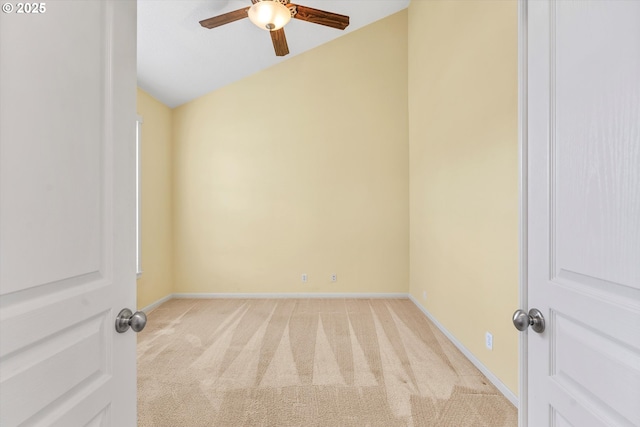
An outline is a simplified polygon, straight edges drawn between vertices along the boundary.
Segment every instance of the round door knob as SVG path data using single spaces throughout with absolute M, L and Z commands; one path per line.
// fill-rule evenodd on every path
M 533 309 L 529 310 L 530 325 L 533 330 L 538 333 L 542 333 L 545 329 L 545 321 L 543 316 L 541 312 L 537 309 L 533 308 Z
M 529 316 L 526 312 L 520 309 L 519 309 L 514 312 L 513 317 L 513 323 L 516 329 L 520 331 L 523 331 L 527 329 L 530 321 Z
M 526 330 L 528 326 L 531 326 L 534 331 L 538 333 L 542 333 L 545 329 L 545 321 L 543 316 L 541 312 L 537 309 L 533 308 L 528 313 L 520 309 L 515 311 L 512 318 L 514 326 L 520 331 Z
M 126 332 L 130 327 L 134 332 L 139 332 L 143 330 L 146 325 L 147 318 L 144 312 L 140 311 L 133 313 L 130 309 L 124 308 L 118 315 L 116 319 L 115 327 L 117 332 L 122 333 Z

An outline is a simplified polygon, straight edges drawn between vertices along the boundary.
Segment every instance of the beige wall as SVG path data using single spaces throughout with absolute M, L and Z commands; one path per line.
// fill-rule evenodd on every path
M 407 11 L 402 12 L 188 103 L 174 110 L 175 177 L 174 186 L 176 292 L 235 293 L 343 292 L 408 293 L 408 212 Z M 300 283 L 303 272 L 310 276 L 307 284 Z M 329 282 L 331 273 L 339 275 L 336 283 Z
M 410 208 L 410 292 L 428 311 L 504 383 L 517 395 L 517 333 L 511 324 L 510 316 L 517 307 L 518 262 L 517 51 L 517 1 L 485 1 L 413 0 L 409 9 L 409 68 Z M 494 345 L 493 352 L 484 348 L 485 331 L 493 333 Z
M 138 280 L 138 308 L 144 307 L 172 293 L 173 285 L 172 222 L 172 213 L 171 132 L 172 110 L 142 90 L 138 89 L 137 104 L 137 112 L 143 119 L 140 151 L 141 163 L 141 179 L 140 183 L 141 193 L 141 265 L 143 273 Z

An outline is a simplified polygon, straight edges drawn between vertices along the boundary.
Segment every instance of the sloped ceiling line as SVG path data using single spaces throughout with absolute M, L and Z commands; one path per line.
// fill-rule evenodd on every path
M 286 25 L 286 31 L 290 54 L 285 57 L 276 57 L 273 51 L 272 41 L 267 32 L 256 27 L 247 18 L 211 30 L 201 27 L 198 22 L 207 18 L 245 7 L 251 4 L 250 0 L 138 0 L 138 86 L 171 108 L 175 107 L 276 64 L 405 9 L 411 0 L 295 0 L 297 4 L 350 16 L 350 25 L 343 31 L 294 19 Z

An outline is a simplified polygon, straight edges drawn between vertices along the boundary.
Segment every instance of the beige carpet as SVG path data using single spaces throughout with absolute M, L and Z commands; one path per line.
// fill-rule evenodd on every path
M 517 411 L 458 350 L 429 321 L 409 299 L 223 299 L 201 300 L 176 299 L 165 303 L 149 314 L 147 328 L 138 335 L 138 394 L 139 426 L 185 427 L 208 426 L 475 426 L 497 427 L 517 425 Z

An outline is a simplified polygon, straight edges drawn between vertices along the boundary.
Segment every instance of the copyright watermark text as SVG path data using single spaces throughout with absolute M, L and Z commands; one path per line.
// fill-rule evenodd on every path
M 42 14 L 46 13 L 47 8 L 45 3 L 21 3 L 23 2 L 15 3 L 8 3 L 8 2 L 1 5 L 2 12 L 9 14 L 11 13 L 22 14 Z

